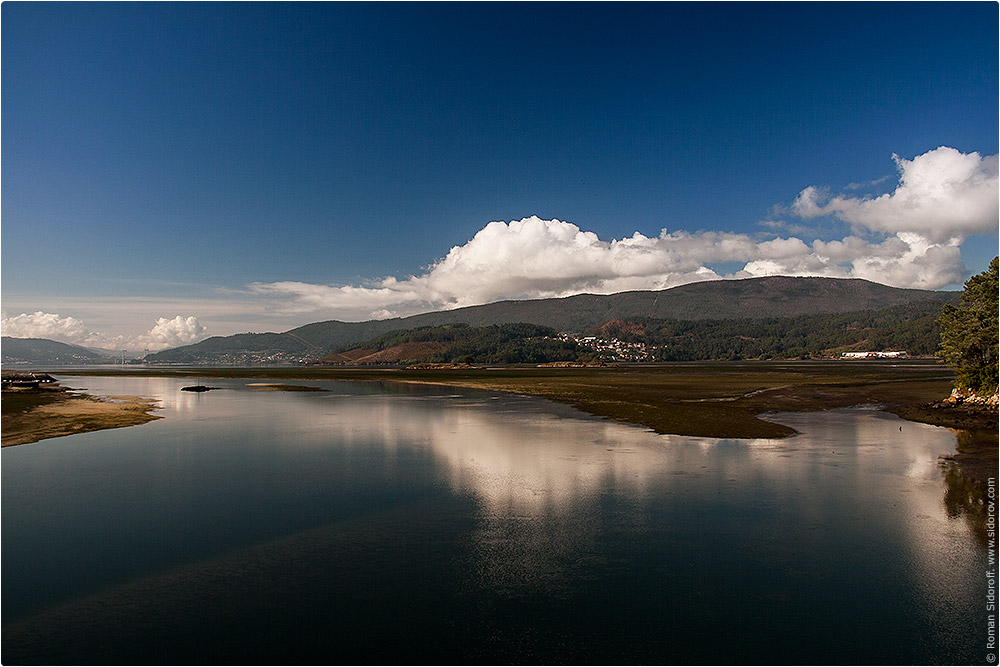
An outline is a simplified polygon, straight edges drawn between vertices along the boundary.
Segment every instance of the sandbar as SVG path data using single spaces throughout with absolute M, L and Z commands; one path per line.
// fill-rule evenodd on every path
M 5 392 L 3 397 L 2 434 L 0 441 L 3 447 L 32 443 L 45 439 L 105 429 L 125 427 L 147 423 L 162 417 L 150 413 L 159 407 L 155 400 L 136 396 L 118 396 L 98 397 L 56 389 L 36 393 L 22 392 Z

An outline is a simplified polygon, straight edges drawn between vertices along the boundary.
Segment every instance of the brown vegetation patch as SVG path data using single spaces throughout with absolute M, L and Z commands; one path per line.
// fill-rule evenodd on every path
M 355 359 L 355 363 L 362 364 L 393 363 L 422 360 L 434 355 L 444 353 L 448 347 L 446 343 L 430 341 L 423 342 L 408 342 L 399 344 Z
M 617 338 L 626 335 L 643 336 L 647 332 L 643 325 L 636 322 L 619 319 L 615 319 L 605 323 L 593 330 L 596 335 L 608 338 Z
M 359 359 L 370 355 L 376 352 L 376 350 L 365 348 L 358 348 L 340 352 L 333 352 L 326 355 L 317 361 L 320 364 L 351 365 L 357 364 Z

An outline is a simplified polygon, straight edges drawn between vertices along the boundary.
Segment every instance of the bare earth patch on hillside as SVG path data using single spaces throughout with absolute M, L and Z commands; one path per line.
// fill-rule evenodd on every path
M 441 342 L 425 341 L 427 342 L 407 342 L 378 351 L 356 359 L 355 363 L 362 364 L 385 363 L 395 363 L 411 361 L 421 361 L 436 354 L 443 353 L 449 345 Z

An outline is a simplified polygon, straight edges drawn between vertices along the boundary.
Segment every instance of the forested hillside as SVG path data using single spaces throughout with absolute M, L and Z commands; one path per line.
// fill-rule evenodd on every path
M 932 356 L 937 348 L 940 333 L 935 320 L 940 313 L 940 304 L 924 302 L 885 309 L 828 315 L 806 315 L 787 318 L 704 320 L 662 320 L 647 318 L 610 322 L 589 332 L 602 338 L 644 344 L 653 361 L 681 361 L 707 359 L 760 359 L 840 356 L 841 352 L 902 350 L 913 356 Z
M 80 346 L 68 344 L 48 339 L 32 338 L 15 338 L 3 336 L 1 341 L 3 350 L 3 364 L 8 365 L 41 365 L 64 364 L 68 365 L 85 364 L 108 363 L 113 361 L 112 353 L 99 353 Z
M 942 304 L 957 302 L 959 293 L 894 288 L 858 279 L 774 277 L 695 283 L 661 291 L 640 291 L 606 295 L 579 295 L 561 298 L 501 302 L 393 319 L 358 322 L 325 321 L 310 324 L 279 334 L 247 334 L 210 338 L 202 342 L 149 355 L 149 363 L 220 365 L 294 364 L 318 359 L 333 350 L 347 349 L 389 332 L 462 323 L 477 328 L 514 323 L 526 323 L 565 332 L 583 332 L 613 320 L 659 319 L 682 322 L 747 320 L 752 321 L 881 310 L 912 303 L 939 310 Z M 754 346 L 734 349 L 732 343 L 722 342 L 722 332 L 715 358 L 727 358 L 727 353 L 757 357 Z M 760 348 L 758 353 L 785 356 L 788 340 Z M 711 324 L 707 334 L 700 329 L 684 329 L 693 336 L 713 335 Z M 688 357 L 696 353 L 688 350 L 677 338 L 678 353 Z M 805 348 L 813 354 L 819 349 L 811 344 Z M 769 338 L 763 334 L 752 338 Z
M 645 318 L 614 320 L 581 333 L 559 334 L 552 328 L 522 323 L 474 327 L 458 324 L 393 331 L 356 346 L 347 346 L 323 358 L 320 363 L 354 365 L 430 362 L 539 363 L 559 361 L 668 361 L 821 358 L 839 357 L 845 351 L 873 351 L 902 350 L 913 356 L 933 356 L 940 336 L 935 320 L 941 312 L 938 303 L 928 302 L 890 308 L 849 313 L 760 319 L 684 320 Z

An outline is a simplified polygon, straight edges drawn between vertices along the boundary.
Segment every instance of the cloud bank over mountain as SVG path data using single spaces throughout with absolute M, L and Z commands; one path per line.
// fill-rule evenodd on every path
M 136 336 L 111 336 L 90 330 L 82 320 L 70 316 L 62 317 L 57 314 L 38 311 L 32 313 L 24 313 L 11 317 L 4 315 L 0 323 L 0 330 L 4 336 L 19 338 L 44 338 L 87 347 L 112 350 L 126 349 L 131 350 L 147 349 L 155 351 L 196 342 L 204 337 L 206 330 L 195 317 L 176 316 L 172 320 L 161 316 L 147 333 Z
M 862 278 L 898 287 L 934 289 L 963 281 L 966 271 L 959 252 L 962 241 L 971 234 L 996 232 L 998 221 L 998 158 L 941 147 L 909 160 L 893 155 L 899 174 L 895 191 L 877 196 L 831 196 L 827 189 L 814 185 L 803 189 L 786 212 L 800 219 L 811 220 L 827 216 L 851 224 L 851 234 L 841 239 L 808 241 L 794 236 L 781 238 L 711 231 L 663 231 L 653 238 L 637 232 L 629 237 L 607 241 L 569 222 L 529 217 L 511 222 L 490 222 L 464 245 L 456 246 L 422 274 L 401 280 L 390 276 L 364 285 L 329 286 L 297 282 L 253 283 L 248 289 L 255 295 L 274 298 L 278 307 L 289 313 L 324 312 L 340 319 L 370 319 L 479 304 L 504 299 L 557 297 L 580 293 L 610 293 L 628 290 L 657 290 L 702 280 L 778 275 Z M 741 270 L 720 274 L 709 266 L 732 262 L 744 264 Z
M 203 338 L 206 330 L 199 322 L 197 318 L 192 316 L 184 317 L 178 315 L 171 319 L 163 317 L 158 318 L 156 323 L 148 333 L 134 339 L 136 348 L 141 341 L 143 346 L 152 350 L 158 350 L 193 343 Z
M 82 320 L 72 317 L 61 317 L 57 314 L 36 311 L 30 314 L 24 313 L 11 317 L 4 314 L 0 323 L 0 331 L 5 336 L 20 338 L 45 338 L 78 345 L 89 345 L 88 341 L 94 334 L 87 330 Z

